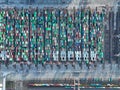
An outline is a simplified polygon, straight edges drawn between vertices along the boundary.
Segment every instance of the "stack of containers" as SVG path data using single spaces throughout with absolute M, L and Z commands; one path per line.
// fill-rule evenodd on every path
M 5 34 L 6 32 L 5 36 L 6 40 L 5 41 L 6 51 L 7 49 L 6 54 L 6 60 L 10 60 L 8 61 L 13 62 L 15 60 L 14 56 L 15 58 L 15 53 L 14 48 L 15 44 L 14 46 L 14 14 L 13 9 L 10 9 L 6 11 L 6 30 Z
M 102 44 L 101 51 L 101 61 L 103 64 L 104 60 L 104 27 L 105 29 L 104 24 L 105 18 L 104 20 L 105 16 L 105 13 L 103 9 L 100 15 L 100 17 L 101 27 L 100 25 L 101 31 L 101 35 L 102 33 L 101 38 L 101 44 L 102 42 L 101 46 Z
M 104 17 L 103 12 L 99 12 L 96 10 L 93 12 L 91 13 L 93 13 L 91 17 L 92 21 L 91 19 L 91 60 L 94 61 L 98 61 L 96 60 L 103 61 L 103 48 L 104 44 L 103 43 L 104 37 L 104 33 L 103 28 L 104 30 L 103 23 L 103 17 L 104 19 L 103 15 Z
M 51 58 L 51 54 L 52 52 L 51 48 L 52 44 L 52 32 L 51 34 L 52 28 L 52 22 L 51 24 L 52 20 L 52 18 L 51 20 L 52 16 L 51 9 L 46 9 L 45 12 L 45 53 L 46 51 L 45 56 L 45 60 L 48 62 L 50 62 Z
M 68 24 L 67 22 L 67 42 L 68 46 L 67 44 L 68 56 L 68 61 L 73 61 L 74 59 L 74 29 L 75 31 L 74 24 L 74 20 L 75 22 L 74 17 L 74 11 L 72 11 L 70 10 L 68 15 L 67 18 L 68 16 L 67 20 Z
M 66 37 L 67 33 L 67 29 L 66 24 L 67 26 L 66 17 L 67 19 L 67 14 L 66 10 L 60 10 L 60 27 L 59 25 L 60 29 L 60 51 L 61 51 L 60 55 L 61 61 L 66 61 L 67 60 L 66 56 L 67 52 L 66 54 L 67 50 L 66 51 L 67 47 L 66 49 L 67 44 L 66 40 L 67 36 Z
M 81 53 L 82 51 L 81 55 L 83 58 L 82 57 L 83 60 L 81 61 L 84 61 L 86 55 L 83 54 L 85 54 L 84 51 L 85 53 L 84 48 L 84 26 L 83 28 L 84 24 L 84 16 L 85 14 L 84 9 L 81 9 L 81 23 L 80 27 L 81 31 L 81 51 L 82 49 Z
M 97 60 L 97 44 L 96 43 L 98 38 L 97 35 L 97 30 L 96 26 L 98 22 L 97 21 L 97 11 L 95 10 L 92 15 L 92 22 L 91 20 L 92 25 L 91 32 L 92 30 L 91 37 L 91 50 L 92 48 L 91 53 L 91 59 L 93 62 Z
M 43 14 L 44 16 L 43 11 L 41 8 L 39 11 L 38 9 L 38 23 L 37 32 L 37 36 L 38 40 L 37 38 L 38 50 L 38 62 L 40 62 L 44 63 L 44 19 Z
M 100 13 L 99 11 L 97 14 L 97 22 L 96 26 L 98 34 L 97 32 L 97 36 L 98 38 L 97 41 L 97 51 L 98 59 L 99 61 L 103 61 L 103 47 L 104 43 L 103 45 L 104 37 L 104 30 L 103 32 L 104 29 L 103 24 L 103 20 L 102 16 L 103 12 Z
M 74 43 L 75 47 L 74 45 L 75 55 L 76 61 L 81 62 L 82 60 L 82 50 L 81 45 L 82 45 L 81 41 L 82 37 L 81 33 L 82 29 L 81 22 L 82 22 L 81 18 L 81 14 L 84 13 L 80 11 L 82 10 L 78 9 L 76 12 L 76 16 L 75 19 L 76 23 L 76 27 L 74 35 L 75 37 L 74 36 L 75 41 L 75 45 Z
M 84 54 L 83 55 L 83 58 L 86 64 L 90 63 L 89 62 L 89 24 L 88 26 L 89 20 L 89 11 L 86 9 L 84 9 L 83 14 L 84 12 L 83 19 L 83 49 L 82 47 L 83 51 Z
M 0 10 L 0 62 L 4 62 L 5 60 L 5 56 L 6 58 L 5 54 L 6 52 L 4 42 L 5 44 L 5 11 L 1 9 Z
M 29 13 L 27 9 L 22 9 L 21 12 L 21 20 L 22 18 L 21 23 L 21 42 L 22 40 L 21 47 L 21 53 L 22 53 L 21 57 L 21 61 L 26 61 L 24 62 L 31 61 L 31 58 L 29 58 L 29 53 L 31 53 L 29 50 Z M 30 60 L 29 61 L 29 59 L 30 59 Z
M 53 47 L 52 46 L 53 56 L 53 61 L 56 61 L 54 62 L 59 61 L 59 24 L 58 20 L 59 16 L 57 14 L 57 10 L 53 10 L 52 13 L 52 22 L 53 28 L 52 26 L 53 31 L 52 32 L 52 43 L 53 41 L 52 45 Z
M 91 36 L 91 59 L 93 62 L 97 61 L 97 37 L 98 39 L 97 34 L 97 30 L 96 26 L 98 22 L 97 21 L 97 10 L 93 10 L 95 11 L 91 13 L 93 13 L 91 19 L 92 17 L 91 24 L 92 22 L 91 33 L 92 31 Z
M 94 13 L 92 14 L 91 15 L 91 36 L 90 34 L 91 42 L 90 46 L 91 44 L 91 50 L 90 48 L 91 52 L 90 51 L 91 55 L 90 57 L 92 57 L 90 59 L 92 60 L 90 61 L 95 61 L 96 60 L 94 54 L 96 45 L 95 47 L 95 43 L 96 36 L 95 31 L 96 33 L 94 26 L 96 23 L 95 19 L 96 17 L 95 16 L 96 12 L 95 11 L 91 13 Z
M 21 37 L 21 11 L 19 9 L 15 9 L 14 11 L 15 19 L 14 17 L 15 21 L 15 40 L 16 50 L 15 57 L 17 62 L 20 62 L 21 60 L 21 53 L 22 55 L 21 48 L 21 42 L 22 44 Z
M 37 51 L 36 53 L 37 49 L 37 43 L 39 42 L 36 42 L 37 36 L 36 38 L 37 32 L 37 10 L 36 9 L 32 9 L 30 13 L 31 14 L 30 17 L 30 24 L 31 22 L 30 26 L 31 24 L 30 35 L 30 49 L 31 53 L 30 54 L 32 61 L 35 65 L 38 64 Z

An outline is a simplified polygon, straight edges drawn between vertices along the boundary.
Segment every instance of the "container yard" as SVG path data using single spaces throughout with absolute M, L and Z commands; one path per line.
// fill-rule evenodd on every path
M 95 10 L 88 8 L 75 9 L 75 8 L 69 10 L 67 9 L 57 9 L 51 8 L 37 9 L 39 8 L 31 9 L 33 8 L 28 9 L 24 9 L 12 8 L 1 9 L 1 14 L 0 12 L 1 20 L 1 35 L 0 33 L 1 41 L 1 49 L 0 47 L 1 53 L 1 61 L 0 61 L 3 66 L 4 63 L 7 68 L 8 68 L 9 64 L 13 64 L 16 68 L 16 64 L 20 64 L 21 67 L 23 67 L 23 64 L 29 65 L 30 64 L 34 64 L 36 67 L 38 64 L 42 64 L 42 65 L 54 63 L 67 65 L 67 63 L 72 63 L 73 66 L 75 66 L 75 63 L 83 63 L 87 65 L 89 68 L 89 65 L 95 64 L 95 62 L 98 62 L 103 63 L 104 61 L 104 30 L 105 26 L 104 24 L 106 13 L 104 9 L 100 10 L 102 11 L 97 11 L 97 6 Z

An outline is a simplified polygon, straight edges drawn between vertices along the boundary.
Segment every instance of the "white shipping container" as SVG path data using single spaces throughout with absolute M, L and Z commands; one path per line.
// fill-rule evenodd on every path
M 61 55 L 60 58 L 61 56 L 61 61 L 66 61 L 66 51 L 61 51 Z
M 81 61 L 81 51 L 75 51 L 76 62 L 77 61 Z
M 87 50 L 84 49 L 83 52 L 83 57 L 84 61 L 87 61 L 88 57 L 89 59 L 89 55 L 87 51 Z
M 74 52 L 72 51 L 68 51 L 68 61 L 73 61 L 74 59 Z
M 53 54 L 53 61 L 59 61 L 59 57 L 58 56 L 59 52 L 58 51 L 54 51 Z
M 96 61 L 96 54 L 98 54 L 94 51 L 91 51 L 91 59 L 92 61 Z

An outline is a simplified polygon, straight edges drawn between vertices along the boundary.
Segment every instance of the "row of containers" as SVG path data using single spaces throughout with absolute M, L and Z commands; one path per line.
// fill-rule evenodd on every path
M 104 87 L 103 88 L 113 87 L 114 88 L 119 87 L 120 89 L 120 86 L 118 82 L 120 81 L 118 80 L 114 80 L 111 78 L 109 78 L 105 80 L 101 78 L 82 78 L 78 80 L 69 79 L 68 81 L 66 80 L 53 80 L 49 81 L 51 80 L 41 81 L 31 81 L 27 83 L 28 87 L 62 87 L 69 88 L 76 87 L 76 89 L 79 85 L 80 88 L 87 88 L 98 87 L 102 87 L 100 88 Z
M 106 13 L 104 9 L 100 11 L 96 9 L 92 9 L 88 8 L 84 9 L 70 9 L 72 10 L 64 9 L 48 9 L 50 8 L 41 9 L 35 8 L 37 9 L 22 9 L 24 8 L 19 9 L 13 8 L 14 9 L 7 8 L 5 9 L 1 9 L 0 12 L 0 61 L 3 62 L 5 61 L 10 62 L 34 62 L 32 63 L 37 64 L 40 62 L 44 63 L 49 62 L 68 62 L 66 61 L 74 62 L 72 61 L 91 63 L 91 62 L 100 61 L 102 62 L 104 57 L 104 21 Z

